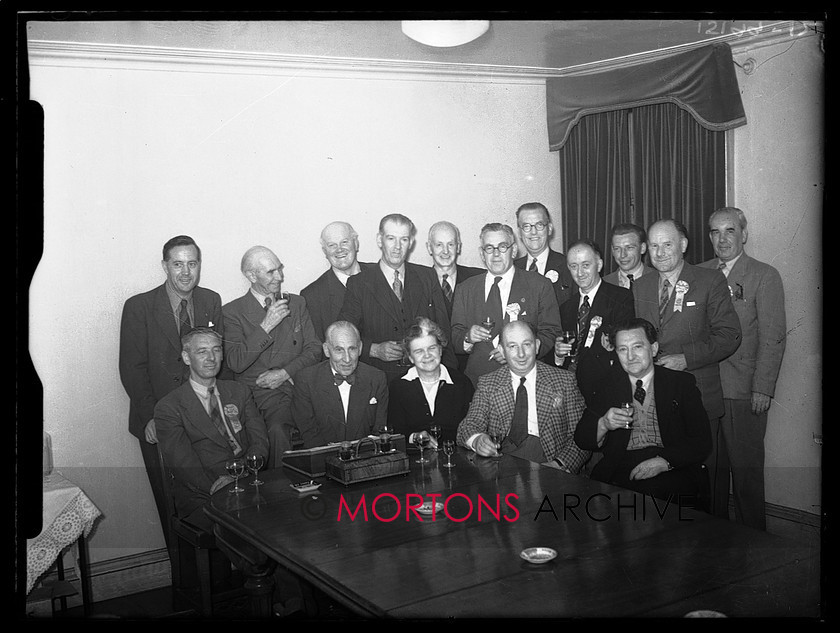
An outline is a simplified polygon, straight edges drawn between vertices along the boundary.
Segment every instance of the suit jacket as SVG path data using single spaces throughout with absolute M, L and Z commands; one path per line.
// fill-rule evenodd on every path
M 508 303 L 519 303 L 520 311 L 518 318 L 531 324 L 537 332 L 537 338 L 540 342 L 539 356 L 545 356 L 547 348 L 553 353 L 555 339 L 561 332 L 559 309 L 549 280 L 545 277 L 515 268 Z M 485 319 L 485 275 L 475 275 L 459 285 L 454 297 L 453 306 L 452 346 L 459 351 L 464 349 L 465 339 L 472 325 L 479 324 Z M 494 360 L 488 360 L 493 348 L 492 341 L 475 343 L 469 353 L 469 358 L 464 372 L 476 385 L 479 376 L 499 368 L 499 363 Z
M 453 290 L 453 303 L 454 301 L 454 293 L 457 288 L 462 285 L 465 280 L 471 277 L 482 274 L 486 272 L 484 268 L 464 266 L 457 264 L 456 267 L 457 271 L 456 284 Z M 449 301 L 445 301 L 447 312 L 451 322 L 453 305 Z M 438 271 L 434 271 L 436 276 Z
M 130 399 L 129 432 L 143 440 L 145 426 L 154 416 L 154 407 L 162 397 L 189 379 L 189 369 L 182 361 L 180 336 L 165 287 L 161 285 L 155 289 L 133 296 L 125 302 L 122 315 L 120 334 L 119 369 L 122 383 Z M 197 287 L 193 290 L 194 326 L 210 326 L 223 335 L 224 331 L 220 296 L 212 290 Z
M 301 370 L 294 386 L 292 406 L 293 419 L 301 434 L 305 447 L 310 448 L 347 440 L 359 439 L 377 431 L 386 424 L 389 398 L 386 376 L 382 371 L 360 362 L 355 372 L 355 381 L 351 388 L 346 422 L 340 394 L 335 382 L 330 364 L 328 360 Z
M 609 354 L 601 343 L 601 334 L 609 332 L 613 325 L 627 319 L 632 319 L 636 313 L 633 303 L 633 293 L 626 289 L 602 282 L 590 306 L 585 328 L 580 334 L 578 345 L 578 361 L 585 367 L 595 367 L 583 362 L 583 357 L 591 354 L 598 359 L 602 368 L 605 361 L 610 366 L 609 360 L 615 360 L 614 356 Z M 575 330 L 577 323 L 578 304 L 580 303 L 580 288 L 560 307 L 560 322 L 564 330 Z M 590 333 L 592 334 L 592 343 L 586 348 L 586 342 Z
M 300 294 L 305 299 L 307 308 L 314 327 L 316 336 L 321 342 L 325 342 L 325 332 L 329 325 L 338 320 L 338 316 L 343 304 L 346 288 L 339 280 L 331 267 L 317 279 L 305 287 Z M 359 262 L 361 269 L 371 264 Z
M 186 516 L 205 503 L 209 496 L 210 489 L 219 476 L 226 474 L 225 463 L 234 456 L 226 438 L 221 435 L 212 422 L 201 401 L 188 381 L 162 399 L 155 408 L 155 415 L 157 435 L 165 461 L 175 476 L 174 494 L 176 507 L 179 516 Z M 255 404 L 252 394 L 246 386 L 234 381 L 216 380 L 216 387 L 222 403 L 222 410 L 229 420 L 237 414 L 243 429 L 235 435 L 244 451 L 238 456 L 244 458 L 248 452 L 256 452 L 268 458 L 269 446 L 265 424 Z
M 654 366 L 653 391 L 661 439 L 664 446 L 657 452 L 675 468 L 702 463 L 711 449 L 711 434 L 708 416 L 702 405 L 700 393 L 690 373 Z M 575 432 L 575 442 L 581 448 L 590 451 L 603 453 L 603 458 L 597 462 L 592 472 L 592 478 L 602 481 L 610 481 L 615 470 L 624 457 L 632 430 L 622 429 L 607 432 L 601 447 L 597 443 L 598 419 L 605 414 L 609 408 L 618 406 L 623 401 L 632 401 L 633 386 L 624 369 L 609 374 L 611 379 L 603 381 L 596 394 L 589 400 Z
M 751 399 L 752 391 L 774 397 L 776 383 L 786 345 L 786 324 L 784 290 L 780 275 L 774 267 L 754 259 L 743 252 L 731 270 L 727 280 L 733 304 L 741 326 L 742 343 L 734 353 L 719 364 L 724 398 Z M 719 260 L 715 258 L 700 265 L 705 268 L 718 269 Z
M 389 380 L 404 373 L 407 368 L 399 366 L 397 361 L 386 362 L 370 356 L 370 344 L 388 341 L 402 341 L 406 331 L 419 316 L 427 317 L 439 325 L 448 336 L 450 329 L 450 323 L 446 309 L 444 296 L 435 273 L 431 268 L 406 262 L 402 302 L 397 300 L 390 285 L 382 273 L 378 263 L 372 264 L 348 280 L 347 290 L 338 320 L 346 320 L 357 326 L 362 336 L 363 348 L 360 360 L 386 372 Z M 449 367 L 456 367 L 457 363 L 450 343 L 444 350 L 443 362 Z
M 589 458 L 590 453 L 578 447 L 574 441 L 575 430 L 585 407 L 583 398 L 577 388 L 573 372 L 537 362 L 536 397 L 540 442 L 547 460 L 559 459 L 574 472 L 578 471 Z M 463 446 L 467 446 L 467 440 L 476 433 L 500 433 L 507 435 L 510 429 L 514 411 L 515 397 L 511 382 L 511 373 L 507 367 L 500 368 L 479 378 L 478 385 L 467 415 L 458 427 L 457 442 Z
M 258 404 L 275 390 L 261 389 L 256 386 L 256 378 L 268 369 L 285 369 L 293 380 L 303 367 L 315 364 L 320 359 L 321 343 L 317 338 L 304 299 L 296 295 L 290 295 L 289 305 L 291 313 L 269 333 L 265 332 L 260 325 L 266 311 L 249 290 L 245 295 L 224 305 L 222 309 L 225 326 L 225 337 L 224 352 L 226 364 L 234 373 L 235 379 L 251 387 Z
M 555 295 L 558 307 L 562 305 L 574 292 L 576 285 L 567 266 L 566 256 L 562 253 L 549 248 L 549 253 L 546 261 L 545 276 L 551 281 Z M 527 255 L 514 260 L 514 265 L 522 270 L 526 270 L 528 261 L 531 255 Z
M 613 285 L 620 286 L 619 279 L 619 271 L 617 268 L 616 270 L 604 276 L 602 280 Z M 643 271 L 641 276 L 647 275 L 652 272 L 657 272 L 654 268 L 650 267 L 643 263 Z M 636 280 L 638 279 L 634 279 L 634 285 Z
M 455 439 L 458 425 L 467 414 L 474 391 L 473 383 L 463 374 L 456 370 L 448 369 L 453 384 L 441 382 L 435 400 L 435 412 L 432 414 L 421 383 L 419 379 L 409 381 L 402 378 L 394 378 L 389 386 L 388 424 L 397 433 L 408 435 L 413 432 L 428 429 L 434 424 L 441 426 L 443 439 Z
M 675 311 L 676 287 L 672 293 L 662 323 L 659 324 L 658 292 L 659 274 L 644 275 L 634 285 L 636 317 L 644 318 L 659 328 L 659 355 L 676 354 L 685 354 L 687 370 L 694 375 L 703 398 L 703 405 L 711 419 L 723 415 L 723 397 L 718 363 L 731 355 L 741 343 L 741 327 L 730 296 L 725 277 L 721 272 L 693 266 L 685 261 L 678 282 L 685 281 L 689 287 L 684 296 L 682 311 Z

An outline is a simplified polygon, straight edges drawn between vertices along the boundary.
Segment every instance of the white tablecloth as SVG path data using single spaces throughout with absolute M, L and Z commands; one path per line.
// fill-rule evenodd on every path
M 64 478 L 60 473 L 54 471 L 43 479 L 43 520 L 41 533 L 34 538 L 27 540 L 27 594 L 31 591 L 36 582 L 52 565 L 63 550 L 76 541 L 83 534 L 87 537 L 101 512 L 77 485 Z

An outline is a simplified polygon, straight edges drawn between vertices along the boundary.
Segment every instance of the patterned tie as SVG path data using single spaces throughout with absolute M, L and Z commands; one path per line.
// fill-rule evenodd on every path
M 528 433 L 528 400 L 527 389 L 525 386 L 526 377 L 522 376 L 516 392 L 514 411 L 509 438 L 517 446 L 523 442 L 527 437 Z
M 182 337 L 189 332 L 192 328 L 187 307 L 187 299 L 182 299 L 180 303 L 179 319 L 180 325 L 180 336 Z
M 532 262 L 528 269 L 531 272 L 536 272 L 538 271 L 536 258 L 533 258 Z
M 451 305 L 453 297 L 453 293 L 452 288 L 447 280 L 449 276 L 447 273 L 442 276 L 442 287 L 443 293 L 447 301 L 447 303 Z
M 662 285 L 659 300 L 659 316 L 660 324 L 662 323 L 667 308 L 669 297 L 668 290 L 670 286 L 670 283 L 668 279 L 665 279 Z
M 234 455 L 238 455 L 242 449 L 226 419 L 224 419 L 219 410 L 215 393 L 215 388 L 211 386 L 207 388 L 210 401 L 210 416 L 211 420 L 218 431 L 227 441 Z
M 724 276 L 728 278 L 728 270 L 726 262 L 720 261 L 718 267 L 718 268 L 724 275 Z
M 267 296 L 264 300 L 264 309 L 267 310 L 273 302 L 272 298 Z
M 628 274 L 626 275 L 629 282 L 629 289 L 632 290 L 634 281 L 634 275 L 632 274 Z
M 499 284 L 502 279 L 501 275 L 494 278 L 494 282 L 488 294 L 485 307 L 485 311 L 488 317 L 492 319 L 495 323 L 491 333 L 491 341 L 501 330 L 501 323 L 499 322 L 502 315 L 502 308 Z
M 341 386 L 342 382 L 346 382 L 352 386 L 355 380 L 355 374 L 351 374 L 347 376 L 343 376 L 339 374 L 334 374 L 334 380 L 336 386 Z
M 644 381 L 638 379 L 636 382 L 636 388 L 634 392 L 634 399 L 638 401 L 639 403 L 643 405 L 645 399 L 646 393 L 642 386 Z
M 393 291 L 399 300 L 402 301 L 403 291 L 403 285 L 399 278 L 399 271 L 395 270 L 394 273 L 394 280 L 392 284 Z
M 586 332 L 588 328 L 588 318 L 590 311 L 589 295 L 585 295 L 584 300 L 578 311 L 578 349 L 582 349 L 581 345 L 581 341 L 585 340 Z

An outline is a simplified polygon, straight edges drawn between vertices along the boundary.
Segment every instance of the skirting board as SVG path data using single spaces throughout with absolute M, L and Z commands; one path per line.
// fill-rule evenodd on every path
M 170 566 L 167 550 L 163 548 L 142 553 L 91 564 L 91 593 L 93 603 L 109 599 L 171 585 Z M 818 533 L 821 523 L 819 515 L 783 506 L 768 503 L 765 507 L 768 520 L 768 531 L 791 538 L 804 529 Z M 76 567 L 66 567 L 65 578 L 75 583 L 78 579 Z M 49 584 L 57 580 L 57 573 L 53 570 L 42 579 L 42 584 Z M 81 605 L 81 593 L 68 598 L 68 607 Z M 734 518 L 734 508 L 730 501 L 730 513 Z

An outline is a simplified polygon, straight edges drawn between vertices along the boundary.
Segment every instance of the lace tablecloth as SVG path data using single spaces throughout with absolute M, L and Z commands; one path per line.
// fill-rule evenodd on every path
M 27 540 L 27 594 L 31 591 L 36 582 L 52 565 L 63 550 L 83 536 L 87 537 L 101 512 L 77 485 L 66 479 L 59 472 L 54 472 L 43 479 L 43 516 L 42 531 L 37 537 Z

